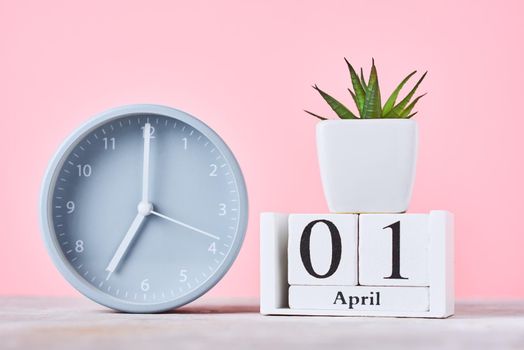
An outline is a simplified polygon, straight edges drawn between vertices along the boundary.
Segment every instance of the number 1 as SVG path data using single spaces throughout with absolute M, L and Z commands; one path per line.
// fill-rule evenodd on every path
M 384 277 L 384 279 L 409 279 L 401 276 L 400 271 L 400 220 L 382 229 L 392 228 L 392 274 L 388 277 Z

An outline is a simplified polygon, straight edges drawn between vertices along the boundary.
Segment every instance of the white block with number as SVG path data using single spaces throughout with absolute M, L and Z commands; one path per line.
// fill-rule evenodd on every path
M 430 240 L 429 223 L 429 214 L 362 214 L 359 218 L 359 284 L 369 286 L 429 286 L 429 267 L 428 269 Z
M 358 269 L 357 254 L 358 248 L 357 215 L 347 214 L 289 214 L 288 239 L 288 281 L 290 285 L 356 285 L 358 281 L 357 277 Z

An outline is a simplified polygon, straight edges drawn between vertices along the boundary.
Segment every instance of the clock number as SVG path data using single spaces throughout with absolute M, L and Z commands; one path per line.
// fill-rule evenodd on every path
M 211 172 L 209 174 L 210 177 L 216 177 L 217 175 L 217 170 L 218 168 L 216 164 L 210 164 Z
M 69 201 L 66 203 L 67 213 L 68 214 L 70 214 L 74 212 L 75 208 L 75 203 L 73 201 Z
M 180 272 L 180 277 L 179 281 L 182 282 L 186 282 L 188 278 L 187 273 L 188 272 L 187 269 L 181 269 Z
M 187 150 L 188 142 L 187 138 L 185 136 L 183 139 L 182 137 L 183 145 L 184 150 Z
M 400 271 L 400 220 L 394 223 L 383 228 L 384 229 L 391 228 L 392 232 L 392 274 L 388 277 L 384 277 L 384 279 L 409 279 L 401 276 Z
M 210 251 L 213 255 L 216 254 L 216 246 L 215 242 L 212 242 L 209 247 L 208 249 L 209 253 Z
M 84 242 L 81 240 L 77 240 L 75 243 L 75 251 L 78 253 L 82 253 L 84 250 Z
M 110 150 L 115 150 L 116 146 L 116 139 L 113 137 L 109 138 L 105 137 L 103 138 L 104 144 L 104 148 L 105 150 L 112 149 Z
M 155 132 L 155 128 L 152 126 L 150 126 L 150 138 L 152 139 L 157 138 L 154 136 Z M 142 131 L 144 130 L 144 126 L 141 127 Z M 143 135 L 143 132 L 142 133 Z
M 325 220 L 316 220 L 311 222 L 305 227 L 301 237 L 300 248 L 300 253 L 303 265 L 308 273 L 314 277 L 322 279 L 327 278 L 334 274 L 337 270 L 341 260 L 342 252 L 341 236 L 337 228 L 331 221 Z M 323 223 L 328 227 L 331 237 L 331 262 L 329 270 L 323 275 L 318 274 L 314 269 L 312 265 L 310 247 L 310 242 L 312 230 L 317 223 Z
M 219 214 L 217 215 L 221 216 L 225 216 L 227 212 L 226 211 L 226 204 L 224 203 L 219 203 Z
M 83 177 L 87 177 L 91 176 L 92 172 L 92 170 L 91 165 L 87 164 L 83 165 L 82 164 L 78 164 L 77 166 L 78 172 L 78 176 L 80 177 L 85 176 Z
M 143 292 L 147 292 L 150 288 L 149 279 L 144 279 L 141 283 L 140 287 Z

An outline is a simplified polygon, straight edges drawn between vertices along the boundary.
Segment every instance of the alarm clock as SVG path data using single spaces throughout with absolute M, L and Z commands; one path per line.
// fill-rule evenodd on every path
M 50 163 L 44 179 L 41 194 L 40 219 L 45 244 L 54 264 L 69 283 L 81 293 L 98 303 L 119 311 L 141 313 L 166 311 L 191 302 L 211 289 L 226 273 L 239 253 L 245 235 L 248 218 L 248 203 L 245 182 L 240 168 L 232 152 L 218 134 L 200 120 L 180 110 L 158 105 L 130 105 L 109 110 L 95 117 L 74 131 L 59 148 Z

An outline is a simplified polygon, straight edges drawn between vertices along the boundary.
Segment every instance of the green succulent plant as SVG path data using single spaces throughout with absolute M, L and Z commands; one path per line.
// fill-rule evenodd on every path
M 365 79 L 362 68 L 360 68 L 360 77 L 348 60 L 344 58 L 348 68 L 353 89 L 347 88 L 358 110 L 358 116 L 336 99 L 322 90 L 316 85 L 312 86 L 322 97 L 336 114 L 340 119 L 361 119 L 384 118 L 400 118 L 407 119 L 412 117 L 418 112 L 412 112 L 416 104 L 425 94 L 420 95 L 411 101 L 411 100 L 420 84 L 426 76 L 427 70 L 420 78 L 408 94 L 401 100 L 397 104 L 397 99 L 400 92 L 407 82 L 418 71 L 414 71 L 403 79 L 392 93 L 383 106 L 381 103 L 381 96 L 377 72 L 373 59 L 370 73 L 367 83 Z M 329 119 L 312 112 L 305 110 L 305 112 L 313 116 L 322 120 Z

